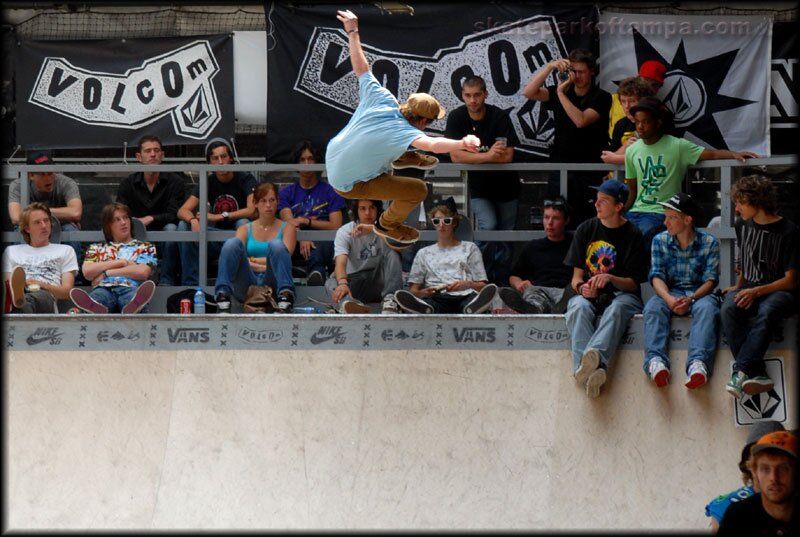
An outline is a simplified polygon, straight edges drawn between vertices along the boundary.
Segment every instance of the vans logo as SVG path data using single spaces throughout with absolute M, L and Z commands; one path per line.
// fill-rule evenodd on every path
M 210 339 L 210 330 L 207 328 L 167 328 L 169 343 L 208 343 Z
M 216 92 L 211 81 L 220 70 L 208 40 L 193 42 L 175 50 L 144 61 L 141 66 L 133 68 L 121 74 L 93 72 L 71 64 L 65 58 L 49 57 L 44 60 L 28 100 L 32 104 L 90 125 L 136 130 L 156 121 L 166 115 L 170 115 L 177 135 L 203 141 L 221 119 Z
M 459 329 L 453 328 L 453 333 L 456 341 L 460 343 L 465 342 L 481 342 L 492 343 L 496 341 L 495 332 L 495 328 L 472 328 L 468 327 L 468 328 Z
M 241 327 L 237 333 L 237 336 L 241 339 L 248 342 L 257 342 L 272 343 L 280 341 L 283 335 L 282 331 L 268 330 L 257 330 L 245 327 Z

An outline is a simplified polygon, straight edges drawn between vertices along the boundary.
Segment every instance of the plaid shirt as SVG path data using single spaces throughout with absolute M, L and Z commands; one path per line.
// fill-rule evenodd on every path
M 666 283 L 670 290 L 683 291 L 690 294 L 706 281 L 711 280 L 717 282 L 719 278 L 719 241 L 715 236 L 699 230 L 695 230 L 695 237 L 685 250 L 682 250 L 677 239 L 665 231 L 656 235 L 653 240 L 651 250 L 651 267 L 648 278 L 651 283 L 653 278 L 657 277 Z

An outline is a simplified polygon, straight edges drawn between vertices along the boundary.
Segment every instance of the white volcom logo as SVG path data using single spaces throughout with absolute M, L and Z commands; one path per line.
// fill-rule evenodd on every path
M 45 58 L 29 99 L 31 103 L 87 124 L 128 129 L 139 129 L 170 113 L 176 134 L 202 141 L 220 121 L 220 112 L 212 79 L 220 71 L 208 41 L 198 41 L 143 62 L 141 67 L 130 69 L 123 74 L 94 72 L 76 67 L 63 58 Z

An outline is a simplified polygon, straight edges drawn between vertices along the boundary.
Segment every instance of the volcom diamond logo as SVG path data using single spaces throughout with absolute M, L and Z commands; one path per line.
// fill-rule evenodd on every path
M 782 399 L 774 389 L 769 391 L 751 396 L 745 396 L 741 402 L 741 405 L 745 410 L 749 417 L 755 420 L 762 419 L 771 418 L 780 406 Z

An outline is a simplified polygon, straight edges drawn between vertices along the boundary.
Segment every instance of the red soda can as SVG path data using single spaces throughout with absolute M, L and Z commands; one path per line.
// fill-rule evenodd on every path
M 191 308 L 191 302 L 190 300 L 185 298 L 181 300 L 180 305 L 180 313 L 183 314 L 190 314 L 192 313 Z

